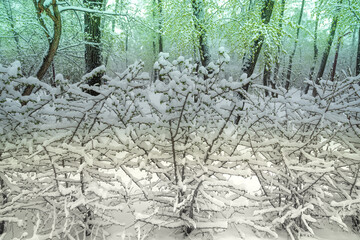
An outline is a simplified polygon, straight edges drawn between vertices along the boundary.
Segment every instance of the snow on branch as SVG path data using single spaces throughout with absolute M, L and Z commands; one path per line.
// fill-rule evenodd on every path
M 313 224 L 325 220 L 334 222 L 344 229 L 347 218 L 353 218 L 360 211 L 359 196 L 359 127 L 358 100 L 353 93 L 359 90 L 358 78 L 339 80 L 338 85 L 325 81 L 316 86 L 320 95 L 316 98 L 302 94 L 294 88 L 288 92 L 280 88 L 274 91 L 278 97 L 264 97 L 264 87 L 253 84 L 251 92 L 243 92 L 242 87 L 253 80 L 243 76 L 238 79 L 225 77 L 224 70 L 228 57 L 223 51 L 220 60 L 200 68 L 190 60 L 182 57 L 170 62 L 170 55 L 162 53 L 154 66 L 160 73 L 159 79 L 150 85 L 149 74 L 142 73 L 143 63 L 138 61 L 114 77 L 108 76 L 104 65 L 85 75 L 77 84 L 68 83 L 61 75 L 57 75 L 58 86 L 53 87 L 32 77 L 23 77 L 19 61 L 7 67 L 0 66 L 0 150 L 0 185 L 6 197 L 1 212 L 8 225 L 23 222 L 29 230 L 28 236 L 69 238 L 84 234 L 106 235 L 106 228 L 117 225 L 136 232 L 139 224 L 150 231 L 156 226 L 181 229 L 185 233 L 224 230 L 240 224 L 272 237 L 277 237 L 277 228 L 283 228 L 293 237 L 304 233 L 315 234 Z M 104 85 L 90 87 L 85 81 L 94 74 L 103 74 Z M 26 83 L 42 89 L 25 98 L 19 92 Z M 94 97 L 86 93 L 90 88 L 100 94 Z M 26 211 L 29 217 L 21 220 L 21 211 Z M 115 210 L 119 219 L 112 219 Z M 23 107 L 20 101 L 30 101 Z M 22 237 L 8 235 L 13 239 Z

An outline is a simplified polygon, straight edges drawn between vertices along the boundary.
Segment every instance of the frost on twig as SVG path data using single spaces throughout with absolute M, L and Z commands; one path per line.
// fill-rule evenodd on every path
M 116 77 L 102 76 L 107 84 L 89 87 L 86 83 L 87 75 L 79 83 L 69 84 L 58 74 L 57 79 L 60 83 L 55 88 L 32 77 L 22 77 L 19 62 L 7 67 L 0 66 L 0 170 L 2 201 L 0 211 L 1 219 L 6 225 L 26 229 L 11 238 L 52 238 L 69 239 L 86 234 L 95 237 L 106 236 L 106 228 L 118 225 L 130 237 L 156 227 L 177 228 L 189 235 L 212 230 L 223 230 L 235 226 L 248 226 L 258 233 L 276 238 L 278 228 L 286 231 L 294 238 L 303 234 L 316 235 L 314 224 L 325 219 L 347 230 L 347 219 L 353 219 L 354 228 L 359 227 L 359 164 L 359 78 L 347 78 L 335 84 L 331 82 L 319 82 L 317 98 L 301 94 L 295 89 L 285 90 L 279 87 L 276 91 L 277 98 L 265 97 L 261 86 L 253 85 L 251 91 L 243 94 L 244 98 L 239 99 L 238 94 L 251 79 L 224 78 L 223 70 L 229 58 L 223 50 L 218 61 L 199 68 L 189 60 L 181 57 L 171 62 L 168 54 L 161 54 L 155 66 L 162 79 L 149 85 L 149 75 L 142 73 L 143 62 L 137 62 L 122 73 L 116 73 Z M 27 83 L 42 89 L 28 97 L 21 96 L 20 91 Z M 256 189 L 249 189 L 245 184 L 251 178 L 256 184 Z M 83 89 L 90 89 L 97 92 L 98 96 L 90 96 Z M 102 67 L 92 73 L 105 73 Z M 24 219 L 20 211 L 27 211 Z M 27 101 L 28 105 L 22 106 L 21 101 Z

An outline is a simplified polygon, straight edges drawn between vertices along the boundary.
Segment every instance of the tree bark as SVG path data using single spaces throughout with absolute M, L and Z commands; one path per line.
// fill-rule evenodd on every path
M 85 47 L 85 72 L 88 73 L 102 64 L 101 48 L 100 43 L 101 45 L 101 28 L 100 30 L 101 22 L 101 17 L 91 13 L 85 12 L 84 15 L 84 22 L 85 42 L 86 40 Z M 101 10 L 103 5 L 104 0 L 84 0 L 84 4 L 91 9 L 97 9 Z M 89 86 L 101 85 L 101 75 L 96 75 L 91 78 L 88 82 Z M 98 93 L 94 91 L 87 92 L 92 95 L 98 95 Z
M 162 52 L 163 52 L 163 44 L 162 31 L 163 17 L 162 0 L 158 0 L 159 16 L 159 21 L 158 32 L 159 30 L 158 37 L 159 53 Z
M 357 58 L 356 60 L 357 55 L 357 51 L 351 51 L 351 55 L 349 59 L 349 73 L 351 74 L 355 74 L 356 72 L 356 64 Z M 357 26 L 353 28 L 355 29 L 354 30 L 352 34 L 351 49 L 357 49 L 357 44 L 358 44 L 357 40 L 358 32 L 358 26 Z M 355 63 L 354 68 L 354 72 L 352 72 L 352 63 Z
M 286 78 L 285 89 L 288 90 L 290 86 L 291 75 L 292 73 L 293 59 L 295 55 L 299 38 L 300 28 L 301 23 L 304 9 L 305 1 L 306 0 L 302 0 L 302 2 L 299 19 L 298 18 L 296 37 L 294 45 L 294 48 L 289 58 L 289 62 L 287 72 Z
M 274 89 L 276 88 L 276 82 L 277 82 L 279 77 L 280 61 L 279 59 L 281 51 L 280 45 L 278 45 L 277 48 L 277 54 L 275 58 L 275 65 L 273 79 L 271 82 L 271 86 L 273 90 Z M 285 7 L 285 0 L 282 0 L 281 3 L 280 8 L 280 12 L 279 29 L 278 36 L 280 41 L 280 34 L 282 30 L 283 24 L 284 13 Z M 277 96 L 273 94 L 273 98 Z
M 207 35 L 207 33 L 204 24 L 205 26 L 205 16 L 204 5 L 203 0 L 192 0 L 193 17 L 194 16 L 195 17 L 194 22 L 195 28 L 198 33 L 200 59 L 202 66 L 207 66 L 210 62 L 210 52 L 208 44 Z
M 270 72 L 271 66 L 269 56 L 266 56 L 265 59 L 265 63 L 263 77 L 263 85 L 268 87 L 270 78 L 271 74 L 271 70 Z M 265 95 L 266 97 L 270 95 L 269 94 L 268 90 L 265 90 Z
M 44 0 L 38 2 L 34 0 L 34 2 L 40 24 L 43 25 L 43 20 L 40 14 L 45 11 L 48 16 L 52 19 L 53 23 L 53 32 L 54 30 L 53 36 L 50 41 L 50 37 L 48 34 L 47 37 L 50 43 L 49 48 L 46 55 L 43 60 L 42 64 L 37 72 L 36 77 L 40 80 L 43 78 L 51 64 L 56 53 L 60 42 L 62 28 L 62 24 L 61 17 L 56 0 L 52 0 L 51 7 L 52 5 L 52 12 L 49 7 L 45 8 L 43 4 Z M 26 96 L 30 95 L 35 85 L 28 85 L 23 92 L 22 96 Z M 24 105 L 25 103 L 21 103 Z
M 156 36 L 154 37 L 153 46 L 154 62 L 156 61 L 159 54 L 160 53 L 164 51 L 163 48 L 162 26 L 163 24 L 163 17 L 162 0 L 158 0 L 156 3 L 156 0 L 153 0 L 154 8 L 159 10 L 157 12 L 153 11 L 153 16 L 154 22 L 158 14 L 158 27 Z M 159 74 L 159 70 L 154 69 L 154 80 L 158 79 L 162 82 L 162 78 Z M 156 41 L 157 39 L 157 43 L 156 45 Z M 154 7 L 157 6 L 157 8 Z M 158 48 L 155 47 L 158 46 Z
M 259 33 L 259 35 L 257 39 L 255 39 L 250 50 L 249 56 L 245 59 L 245 63 L 243 64 L 242 71 L 247 74 L 249 78 L 253 73 L 260 53 L 263 43 L 265 37 L 264 37 L 263 33 Z M 264 4 L 262 9 L 261 12 L 261 17 L 263 24 L 268 24 L 270 21 L 273 9 L 274 4 L 274 0 L 264 0 Z M 247 91 L 249 86 L 249 84 L 244 85 L 244 90 Z
M 242 70 L 244 74 L 245 72 L 249 78 L 253 73 L 259 56 L 265 37 L 264 34 L 260 31 L 258 38 L 254 40 L 254 41 L 250 50 L 249 56 L 245 57 L 244 63 L 242 67 Z M 264 0 L 264 4 L 261 10 L 261 19 L 263 23 L 263 24 L 267 24 L 270 22 L 273 9 L 274 5 L 274 0 Z M 249 87 L 249 83 L 241 87 L 246 91 L 248 91 Z M 235 120 L 235 121 L 236 126 L 239 122 L 240 118 L 239 114 Z M 239 92 L 238 93 L 239 97 L 244 100 L 244 95 Z
M 337 13 L 336 15 L 333 19 L 331 26 L 330 33 L 325 51 L 324 51 L 322 59 L 318 73 L 316 77 L 315 83 L 318 84 L 319 84 L 320 80 L 323 76 L 328 58 L 332 45 L 335 35 L 337 26 L 338 24 L 339 15 Z M 314 88 L 312 94 L 313 97 L 317 96 L 318 92 L 317 94 L 316 88 Z M 338 2 L 340 6 L 342 4 L 342 0 L 341 0 Z M 337 12 L 340 12 L 340 7 L 338 7 Z
M 341 39 L 347 35 L 351 33 L 349 32 L 339 37 L 338 40 L 337 44 L 336 51 L 335 55 L 332 69 L 331 76 L 330 80 L 333 82 L 335 77 L 337 65 L 338 59 L 341 43 Z
M 317 37 L 318 29 L 318 23 L 319 21 L 318 14 L 316 14 L 315 28 L 314 37 L 314 54 L 312 67 L 310 69 L 309 78 L 310 82 L 313 78 L 314 73 L 315 71 L 315 67 L 318 57 Z M 307 94 L 309 90 L 310 86 L 310 84 L 306 84 L 306 85 L 304 93 Z
M 128 67 L 129 63 L 128 55 L 129 45 L 129 32 L 128 25 L 126 26 L 123 25 L 123 27 L 125 30 L 125 66 Z M 123 12 L 124 6 L 124 2 L 125 1 L 121 0 L 120 7 L 121 5 L 121 9 L 120 12 Z M 126 10 L 126 15 L 128 15 L 128 10 Z
M 358 46 L 357 53 L 356 68 L 356 76 L 360 74 L 360 27 L 359 25 L 358 38 Z

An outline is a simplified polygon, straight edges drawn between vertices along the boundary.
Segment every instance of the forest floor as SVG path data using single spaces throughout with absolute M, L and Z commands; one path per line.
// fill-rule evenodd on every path
M 186 236 L 178 230 L 168 229 L 159 229 L 155 230 L 150 234 L 140 234 L 134 239 L 155 240 L 222 240 L 265 240 L 269 239 L 286 240 L 290 240 L 290 238 L 286 232 L 282 231 L 278 232 L 279 236 L 278 238 L 274 238 L 265 236 L 260 236 L 256 233 L 252 231 L 249 227 L 239 226 L 237 228 L 233 227 L 221 232 L 213 233 L 200 233 L 200 232 L 189 235 L 191 236 Z M 321 224 L 321 228 L 315 229 L 314 228 L 315 236 L 301 236 L 298 240 L 360 240 L 360 235 L 353 232 L 347 232 L 334 225 L 326 224 Z M 123 236 L 123 232 L 118 232 L 114 228 L 112 232 L 108 239 L 109 240 L 118 240 L 129 239 Z M 238 230 L 242 231 L 240 234 Z
M 175 229 L 159 228 L 154 226 L 150 226 L 146 224 L 139 224 L 137 229 L 136 225 L 133 229 L 137 232 L 123 230 L 115 226 L 109 230 L 107 240 L 125 240 L 129 239 L 148 240 L 268 240 L 272 239 L 283 240 L 291 240 L 291 239 L 285 230 L 277 230 L 278 238 L 256 231 L 252 228 L 243 224 L 233 225 L 235 224 L 229 224 L 229 228 L 225 230 L 194 231 L 189 236 L 185 236 L 181 229 Z M 349 231 L 342 230 L 337 224 L 328 222 L 328 220 L 323 221 L 314 223 L 311 227 L 313 228 L 315 234 L 312 237 L 311 234 L 300 236 L 299 240 L 360 240 L 360 233 L 355 233 L 352 229 L 350 221 L 346 222 Z M 242 178 L 229 178 L 229 181 L 233 181 L 242 182 L 246 190 L 250 193 L 254 194 L 259 191 L 261 187 L 256 177 Z M 128 226 L 135 225 L 133 217 L 129 211 L 127 216 L 127 214 L 118 215 L 117 219 L 119 222 L 123 222 Z M 134 205 L 132 210 L 136 212 L 142 212 L 147 208 L 146 204 L 137 204 L 139 205 Z M 244 217 L 251 217 L 252 210 L 248 210 Z M 140 176 L 142 175 L 141 171 L 133 170 L 136 175 Z M 128 177 L 121 173 L 120 172 L 121 177 L 125 179 Z

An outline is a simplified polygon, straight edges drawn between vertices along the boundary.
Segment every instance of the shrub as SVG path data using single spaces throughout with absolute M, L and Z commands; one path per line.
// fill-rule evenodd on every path
M 161 54 L 154 67 L 159 71 L 161 81 L 150 83 L 148 74 L 142 72 L 143 64 L 139 61 L 114 77 L 103 75 L 104 84 L 100 86 L 87 86 L 88 77 L 106 72 L 103 66 L 84 76 L 77 84 L 70 84 L 60 74 L 56 78 L 56 88 L 32 78 L 26 78 L 21 75 L 20 63 L 16 62 L 8 67 L 0 66 L 0 134 L 0 184 L 2 196 L 1 221 L 9 228 L 18 228 L 21 235 L 12 236 L 9 230 L 5 233 L 14 239 L 40 238 L 75 239 L 89 235 L 94 238 L 109 236 L 107 229 L 117 225 L 124 234 L 130 236 L 150 226 L 149 231 L 155 227 L 181 229 L 184 234 L 203 233 L 239 225 L 247 225 L 259 233 L 277 237 L 276 229 L 284 228 L 293 240 L 303 234 L 314 234 L 313 223 L 327 219 L 347 230 L 346 220 L 352 219 L 355 228 L 359 227 L 357 215 L 359 211 L 359 120 L 359 78 L 347 78 L 337 83 L 322 81 L 318 87 L 318 98 L 300 94 L 299 90 L 271 89 L 253 83 L 251 92 L 245 92 L 242 87 L 253 80 L 243 76 L 239 79 L 224 79 L 223 68 L 229 58 L 225 52 L 221 51 L 217 62 L 206 67 L 199 67 L 182 57 L 170 62 L 168 54 Z M 244 183 L 248 176 L 258 180 L 259 188 L 249 193 Z M 33 84 L 37 90 L 30 96 L 21 96 L 20 91 L 26 84 Z M 275 93 L 276 98 L 264 97 L 264 88 Z M 97 91 L 97 96 L 88 95 L 88 91 Z

